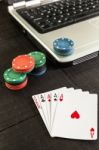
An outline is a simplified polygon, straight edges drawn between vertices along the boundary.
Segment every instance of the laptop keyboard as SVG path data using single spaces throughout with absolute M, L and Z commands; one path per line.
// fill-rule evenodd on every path
M 59 1 L 51 3 L 45 5 L 39 6 L 35 8 L 22 8 L 17 10 L 18 13 L 32 26 L 39 32 L 41 33 L 45 33 L 51 31 L 76 23 L 99 15 L 99 0 L 62 0 L 60 1 Z

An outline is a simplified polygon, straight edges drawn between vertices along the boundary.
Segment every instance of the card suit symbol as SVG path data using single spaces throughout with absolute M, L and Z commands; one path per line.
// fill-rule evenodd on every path
M 90 131 L 91 138 L 93 138 L 95 130 L 93 129 L 95 128 L 91 128 Z
M 54 97 L 54 101 L 57 101 L 57 94 L 55 94 Z
M 38 109 L 42 109 L 41 105 L 39 104 L 35 96 L 33 98 L 34 102 Z
M 42 100 L 44 98 L 42 94 L 41 97 Z
M 49 93 L 47 97 L 47 98 L 49 102 L 51 101 L 51 97 Z
M 45 100 L 43 95 L 41 95 L 41 102 L 45 102 Z
M 80 118 L 80 114 L 76 111 L 75 111 L 71 114 L 71 118 L 74 119 L 79 119 Z
M 57 98 L 54 98 L 54 101 L 57 101 Z
M 42 102 L 45 102 L 44 98 L 43 100 L 42 98 Z
M 90 131 L 93 132 L 94 132 L 94 128 L 91 128 Z
M 63 101 L 63 95 L 62 93 L 59 100 L 62 101 Z

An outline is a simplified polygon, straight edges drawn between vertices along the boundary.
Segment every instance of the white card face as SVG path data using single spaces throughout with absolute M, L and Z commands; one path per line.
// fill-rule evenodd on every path
M 38 97 L 41 104 L 43 113 L 46 121 L 47 123 L 48 129 L 50 130 L 49 122 L 48 118 L 48 114 L 46 104 L 46 100 L 45 93 L 41 93 L 43 94 L 39 94 Z
M 44 93 L 46 101 L 47 116 L 47 118 L 46 121 L 47 119 L 49 126 L 50 131 L 51 129 L 52 123 L 54 115 L 55 110 L 59 95 L 59 91 L 67 89 L 65 88 L 67 87 L 64 87 L 54 90 Z M 51 103 L 54 102 L 53 104 Z M 71 89 L 73 89 L 72 87 Z
M 71 92 L 67 92 L 64 94 L 65 100 L 60 103 L 58 103 L 55 116 L 54 119 L 53 128 L 51 134 L 51 136 L 56 137 L 60 137 L 74 139 L 91 140 L 96 140 L 97 138 L 97 95 L 95 94 L 90 95 L 88 94 L 79 94 Z
M 33 95 L 35 96 L 32 96 L 32 98 L 39 112 L 44 123 L 48 131 L 49 131 L 48 125 L 47 122 L 44 112 L 42 108 L 41 102 L 38 96 L 37 95 Z M 51 132 L 49 132 L 49 133 L 50 133 Z
M 51 105 L 51 129 L 52 131 L 53 123 L 54 119 L 57 107 L 57 103 L 60 103 L 58 102 L 63 101 L 64 97 L 63 96 L 66 91 L 67 90 L 71 91 L 69 92 L 74 91 L 74 88 L 70 88 L 68 89 L 65 87 L 64 87 L 53 91 L 52 92 Z
M 47 118 L 49 126 L 49 131 L 51 128 L 51 122 L 50 124 L 51 118 L 51 102 L 52 92 L 50 91 L 45 93 L 46 104 L 47 114 Z
M 55 113 L 56 108 L 59 98 L 59 90 L 54 90 L 51 95 L 52 95 L 51 98 L 51 113 L 50 111 L 51 118 L 50 122 L 51 126 L 52 129 L 52 125 Z
M 51 129 L 52 129 L 54 118 L 57 106 L 58 101 L 61 100 L 62 102 L 63 98 L 63 93 L 65 89 L 66 91 L 66 87 L 61 88 L 53 91 L 52 92 L 51 96 L 52 94 L 51 101 Z

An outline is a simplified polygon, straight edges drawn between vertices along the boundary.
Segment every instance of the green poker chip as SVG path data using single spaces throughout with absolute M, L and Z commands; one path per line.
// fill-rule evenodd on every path
M 25 78 L 26 80 L 27 75 L 24 73 L 19 73 L 12 70 L 14 69 L 10 68 L 5 71 L 3 77 L 4 75 L 4 79 L 7 83 L 14 84 L 18 84 L 24 82 Z
M 46 63 L 46 57 L 44 53 L 36 51 L 29 53 L 29 56 L 33 57 L 35 61 L 35 68 L 36 68 L 40 67 Z

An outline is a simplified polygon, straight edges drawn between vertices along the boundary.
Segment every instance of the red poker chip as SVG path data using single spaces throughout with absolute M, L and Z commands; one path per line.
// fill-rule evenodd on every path
M 32 68 L 31 68 L 27 70 L 19 70 L 21 71 L 17 70 L 14 70 L 14 68 L 12 69 L 16 72 L 23 73 L 27 73 L 32 71 L 34 68 L 33 66 Z
M 17 57 L 13 59 L 12 64 L 12 68 L 18 72 L 25 72 L 23 71 L 27 72 L 28 70 L 32 70 L 33 69 L 35 65 L 35 61 L 34 60 L 31 56 L 27 55 L 21 55 L 17 56 Z
M 16 90 L 14 91 L 19 90 L 20 90 L 24 88 L 24 86 L 25 88 L 28 82 L 28 78 L 26 78 L 26 80 L 22 83 L 17 85 L 13 85 L 6 82 L 5 81 L 5 85 L 8 89 L 12 90 Z

